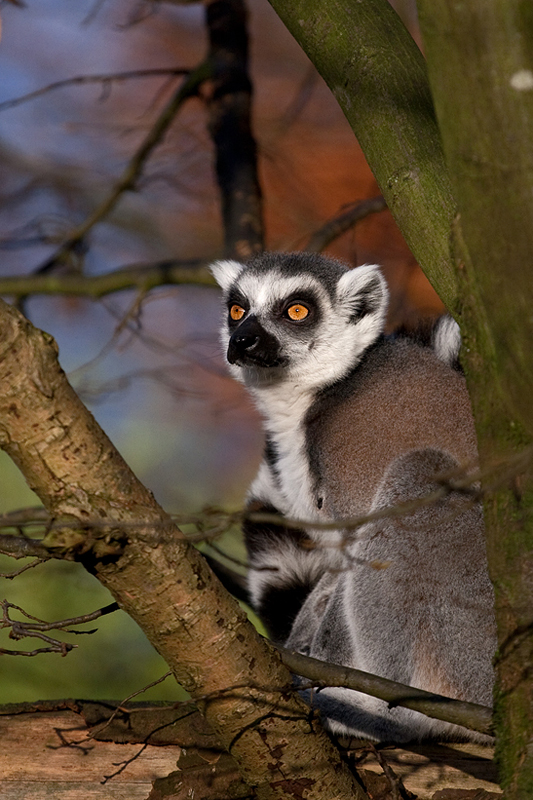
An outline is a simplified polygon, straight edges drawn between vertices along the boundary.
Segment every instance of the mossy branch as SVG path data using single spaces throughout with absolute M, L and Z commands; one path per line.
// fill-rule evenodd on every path
M 359 0 L 355 4 L 339 0 L 269 0 L 272 6 L 315 65 L 337 99 L 360 144 L 388 206 L 414 255 L 444 302 L 452 312 L 456 307 L 458 292 L 454 266 L 450 254 L 450 229 L 457 208 L 445 162 L 431 95 L 424 58 L 397 14 L 386 0 Z

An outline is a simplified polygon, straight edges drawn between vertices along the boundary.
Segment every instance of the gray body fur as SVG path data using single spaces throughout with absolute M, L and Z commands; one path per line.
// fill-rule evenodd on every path
M 249 508 L 274 510 L 289 518 L 310 522 L 297 533 L 281 526 L 249 525 L 245 528 L 250 566 L 249 589 L 254 604 L 274 634 L 294 650 L 328 661 L 346 665 L 441 694 L 491 706 L 495 641 L 492 587 L 488 578 L 482 517 L 479 504 L 456 490 L 430 505 L 422 499 L 443 486 L 440 478 L 477 464 L 476 438 L 463 374 L 449 366 L 456 360 L 460 341 L 457 326 L 447 318 L 436 329 L 431 349 L 408 339 L 388 340 L 382 336 L 388 292 L 377 267 L 369 265 L 350 272 L 336 262 L 316 256 L 264 254 L 246 267 L 236 262 L 219 262 L 212 267 L 229 306 L 237 300 L 243 305 L 248 327 L 231 321 L 223 333 L 234 375 L 247 385 L 263 415 L 267 440 L 265 457 L 249 493 Z M 332 732 L 398 742 L 435 738 L 480 738 L 464 730 L 403 708 L 388 709 L 387 703 L 351 690 L 333 688 L 320 691 L 313 699 Z M 411 513 L 368 522 L 355 531 L 313 529 L 312 522 L 351 518 L 419 500 Z M 307 302 L 311 318 L 303 325 L 287 320 L 282 301 L 285 296 Z

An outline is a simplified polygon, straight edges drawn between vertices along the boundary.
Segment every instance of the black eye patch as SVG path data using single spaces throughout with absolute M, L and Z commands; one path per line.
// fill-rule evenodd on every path
M 317 297 L 312 291 L 306 290 L 295 292 L 285 298 L 281 299 L 275 303 L 272 310 L 274 317 L 287 322 L 293 326 L 306 327 L 316 324 L 320 318 L 320 309 Z M 300 304 L 306 308 L 308 312 L 307 316 L 296 323 L 288 314 L 289 309 Z
M 250 304 L 244 294 L 234 288 L 230 292 L 226 302 L 228 314 L 228 324 L 230 327 L 234 327 L 238 325 L 240 320 L 232 319 L 231 312 L 232 306 L 240 306 L 247 313 L 250 308 Z

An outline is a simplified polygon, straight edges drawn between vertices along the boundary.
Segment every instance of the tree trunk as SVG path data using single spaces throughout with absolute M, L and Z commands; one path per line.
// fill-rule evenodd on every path
M 449 235 L 456 207 L 443 154 L 423 57 L 398 16 L 386 0 L 360 0 L 348 3 L 343 0 L 269 0 L 272 6 L 315 65 L 337 99 L 363 150 L 387 203 L 415 257 L 447 306 L 453 310 L 457 295 L 457 281 L 449 250 Z
M 187 543 L 148 490 L 141 485 L 69 385 L 57 361 L 57 349 L 52 337 L 37 330 L 14 309 L 0 300 L 0 445 L 15 461 L 54 519 L 65 522 L 65 527 L 51 529 L 43 541 L 51 554 L 80 561 L 108 588 L 121 607 L 138 623 L 180 682 L 197 702 L 206 718 L 236 760 L 246 781 L 255 788 L 257 798 L 294 797 L 295 791 L 306 789 L 308 798 L 365 797 L 330 740 L 292 690 L 291 677 L 277 655 L 256 632 L 236 602 L 215 579 L 202 556 Z
M 464 275 L 464 313 L 467 331 L 474 333 L 474 357 L 467 357 L 469 385 L 476 417 L 482 467 L 489 472 L 497 460 L 507 464 L 508 478 L 485 502 L 490 568 L 496 591 L 499 644 L 495 711 L 499 734 L 497 752 L 502 784 L 509 798 L 533 794 L 533 485 L 531 439 L 533 432 L 533 353 L 531 345 L 533 330 L 533 287 L 530 264 L 533 247 L 533 153 L 531 145 L 533 126 L 533 6 L 517 0 L 490 3 L 474 0 L 466 4 L 455 0 L 423 0 L 419 5 L 431 83 L 445 151 L 459 207 L 456 242 L 458 261 Z
M 248 53 L 247 12 L 244 0 L 209 0 L 206 4 L 206 18 L 209 37 L 209 62 L 211 66 L 212 95 L 208 102 L 209 128 L 215 147 L 216 156 L 215 160 L 216 174 L 220 190 L 224 232 L 224 257 L 246 260 L 264 249 L 263 235 L 262 198 L 257 169 L 257 150 L 251 127 L 252 86 L 248 72 Z
M 495 718 L 502 783 L 512 798 L 533 792 L 533 496 L 531 468 L 531 436 L 533 432 L 532 285 L 528 267 L 533 247 L 533 155 L 530 144 L 533 127 L 533 6 L 520 0 L 496 1 L 418 0 L 440 130 L 433 114 L 426 70 L 419 52 L 386 0 L 362 0 L 348 5 L 340 0 L 269 0 L 319 70 L 345 112 L 399 226 L 413 252 L 444 302 L 461 323 L 464 345 L 462 355 L 474 408 L 485 480 L 488 557 L 495 588 L 499 643 Z M 457 194 L 461 217 L 457 217 L 453 192 Z M 441 151 L 441 131 L 449 172 Z

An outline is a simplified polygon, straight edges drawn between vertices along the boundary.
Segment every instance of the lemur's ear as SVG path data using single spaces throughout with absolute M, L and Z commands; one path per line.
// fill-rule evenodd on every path
M 385 280 L 378 265 L 365 265 L 349 270 L 343 274 L 337 285 L 337 299 L 347 310 L 350 322 L 357 323 L 365 317 L 369 316 L 373 317 L 375 323 L 384 323 L 388 300 L 388 291 Z
M 234 282 L 245 265 L 233 260 L 221 260 L 213 263 L 209 268 L 215 279 L 223 291 L 227 291 Z

